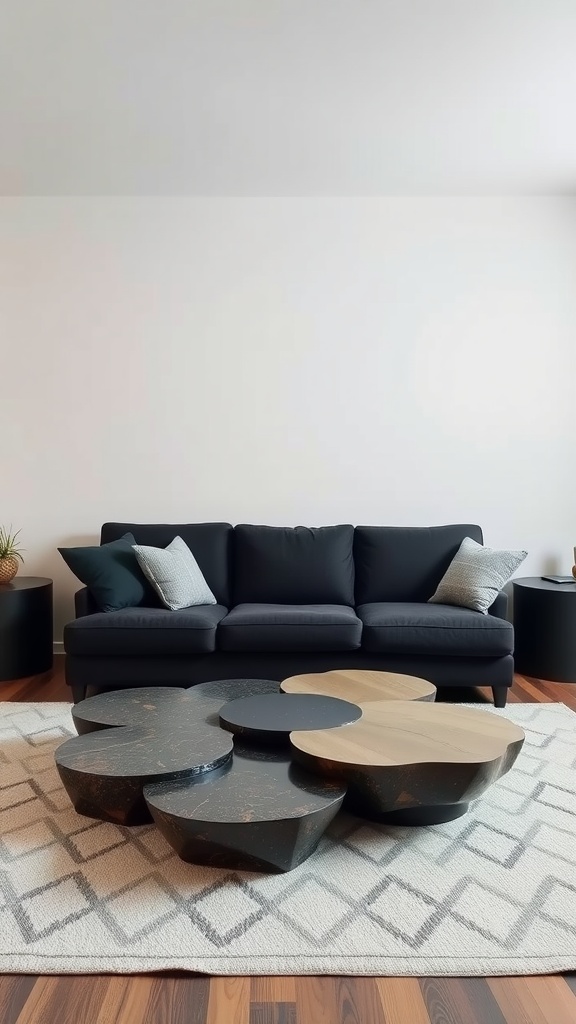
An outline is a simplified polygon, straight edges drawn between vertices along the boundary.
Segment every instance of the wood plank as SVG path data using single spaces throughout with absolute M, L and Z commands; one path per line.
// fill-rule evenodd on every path
M 109 985 L 95 1020 L 94 1024 L 141 1024 L 147 1010 L 154 981 L 152 976 L 117 976 L 109 978 Z
M 55 661 L 55 665 L 52 671 L 43 675 L 9 682 L 0 682 L 0 700 L 7 700 L 19 702 L 30 702 L 38 700 L 59 701 L 71 701 L 71 692 L 64 679 L 64 658 L 60 657 Z
M 4 1024 L 15 1024 L 16 1021 L 32 991 L 38 979 L 33 975 L 9 975 L 0 977 L 0 1021 Z
M 564 978 L 573 993 L 576 994 L 576 973 L 571 973 L 564 975 Z
M 521 702 L 537 702 L 546 703 L 551 701 L 563 703 L 576 711 L 576 684 L 553 682 L 516 674 L 510 694 L 516 694 Z
M 430 1018 L 431 1024 L 508 1024 L 484 978 L 441 978 L 421 979 L 420 985 Z
M 488 984 L 498 1003 L 506 1020 L 510 1024 L 520 1021 L 525 1024 L 573 1024 L 576 1019 L 576 997 L 562 976 L 537 976 L 535 977 L 493 978 L 488 979 Z
M 296 989 L 294 977 L 288 976 L 269 976 L 257 977 L 255 976 L 250 979 L 251 983 L 251 987 L 250 998 L 252 1002 L 264 1003 L 271 1002 L 294 1003 L 296 1000 Z
M 538 692 L 553 701 L 560 701 L 576 712 L 576 685 L 572 684 L 568 684 L 548 683 L 544 681 L 533 680 Z
M 551 975 L 553 976 L 534 976 L 523 979 L 515 979 L 516 984 L 524 983 L 524 989 L 532 994 L 539 1004 L 546 1008 L 554 1006 L 553 1016 L 554 1024 L 567 1024 L 576 1022 L 576 996 L 566 982 L 564 977 Z
M 141 1019 L 141 1024 L 206 1024 L 210 985 L 209 977 L 172 975 L 159 975 L 154 977 L 146 1010 Z M 117 1024 L 126 1024 L 121 1017 Z
M 296 1004 L 292 1002 L 253 1002 L 250 1006 L 250 1011 L 249 1024 L 296 1024 L 297 1020 L 296 1009 Z M 227 1018 L 220 1018 L 220 1024 L 228 1023 Z
M 358 977 L 342 977 L 337 979 L 337 992 L 340 1016 L 336 1018 L 339 1024 L 386 1024 L 378 989 L 374 978 Z
M 16 1024 L 48 1024 L 54 1022 L 61 1024 L 76 1024 L 80 1021 L 87 1023 L 98 1020 L 98 1013 L 109 984 L 109 979 L 105 976 L 51 976 L 38 979 L 16 1020 Z
M 206 1024 L 248 1024 L 250 1017 L 250 1001 L 251 997 L 250 984 L 250 978 L 244 977 L 220 977 L 211 979 L 207 1009 Z
M 540 689 L 526 676 L 516 676 L 516 683 L 517 689 L 521 690 L 522 696 L 524 702 L 550 702 L 550 698 Z
M 414 978 L 376 978 L 375 982 L 381 1003 L 386 1024 L 430 1024 L 430 1019 L 418 980 Z
M 296 1001 L 296 1011 L 298 1024 L 336 1024 L 340 1021 L 337 983 L 337 979 L 331 976 L 324 977 L 306 976 L 295 977 Z M 367 1020 L 364 1024 L 372 1024 Z

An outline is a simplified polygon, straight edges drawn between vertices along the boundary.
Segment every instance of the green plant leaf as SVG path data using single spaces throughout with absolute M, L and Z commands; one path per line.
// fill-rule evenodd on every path
M 12 556 L 19 558 L 23 563 L 23 558 L 21 552 L 23 550 L 18 540 L 21 530 L 13 531 L 12 525 L 8 528 L 0 525 L 0 558 L 6 558 Z

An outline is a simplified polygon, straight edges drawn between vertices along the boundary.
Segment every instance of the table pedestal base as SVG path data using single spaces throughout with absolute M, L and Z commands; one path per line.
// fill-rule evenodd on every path
M 439 824 L 451 821 L 461 816 L 467 812 L 469 805 L 465 803 L 409 808 L 381 814 L 375 819 L 380 823 L 401 826 L 422 826 Z

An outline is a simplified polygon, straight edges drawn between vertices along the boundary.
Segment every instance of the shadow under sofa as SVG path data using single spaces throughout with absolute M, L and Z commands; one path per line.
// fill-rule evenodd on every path
M 420 676 L 440 687 L 491 686 L 496 706 L 503 707 L 513 679 L 513 625 L 506 620 L 507 596 L 500 592 L 487 615 L 464 608 L 428 602 L 465 536 L 482 543 L 482 531 L 478 525 L 462 524 L 426 528 L 410 527 L 333 526 L 310 529 L 212 523 L 180 524 L 105 523 L 101 531 L 101 544 L 114 541 L 130 531 L 138 543 L 164 548 L 176 536 L 182 537 L 193 553 L 218 603 L 172 611 L 162 607 L 138 607 L 103 613 L 96 608 L 87 587 L 76 594 L 76 618 L 65 626 L 66 679 L 76 701 L 83 699 L 89 687 L 98 689 L 160 685 L 184 686 L 224 678 L 284 679 L 297 673 L 355 668 L 397 672 Z

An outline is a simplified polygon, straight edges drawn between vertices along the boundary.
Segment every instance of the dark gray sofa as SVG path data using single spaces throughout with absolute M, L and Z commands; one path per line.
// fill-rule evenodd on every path
M 499 593 L 487 616 L 461 607 L 427 603 L 465 536 L 482 543 L 481 527 L 468 524 L 421 528 L 331 526 L 312 529 L 210 523 L 177 525 L 111 523 L 102 526 L 101 543 L 110 542 L 131 531 L 138 543 L 164 547 L 179 534 L 191 548 L 218 604 L 172 611 L 159 607 L 139 607 L 104 613 L 95 608 L 87 588 L 76 594 L 76 618 L 65 626 L 66 678 L 76 701 L 86 696 L 87 687 L 131 687 L 141 685 L 189 685 L 222 678 L 256 678 L 283 679 L 294 674 L 340 668 L 362 668 L 406 673 L 424 677 L 441 687 L 491 686 L 496 706 L 503 707 L 513 678 L 513 626 L 506 620 L 507 596 Z

